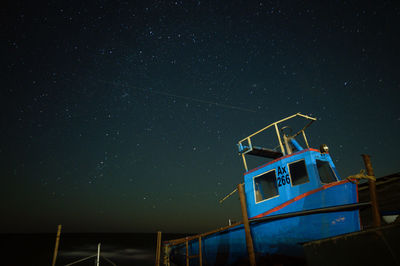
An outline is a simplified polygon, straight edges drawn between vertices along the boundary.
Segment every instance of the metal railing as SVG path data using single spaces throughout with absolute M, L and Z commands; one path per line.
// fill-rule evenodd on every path
M 238 142 L 239 151 L 242 157 L 242 158 L 244 165 L 246 171 L 248 171 L 247 163 L 246 161 L 245 154 L 251 152 L 253 147 L 252 143 L 251 138 L 263 132 L 272 127 L 274 127 L 276 132 L 277 137 L 282 154 L 284 155 L 286 154 L 279 129 L 278 124 L 294 118 L 297 117 L 301 117 L 306 119 L 307 120 L 311 120 L 304 127 L 292 136 L 290 137 L 295 137 L 299 135 L 301 133 L 303 137 L 307 147 L 308 149 L 309 147 L 308 141 L 306 137 L 305 131 L 313 122 L 317 120 L 318 119 L 299 113 L 297 113 L 293 115 L 280 120 L 273 123 L 244 138 Z M 247 146 L 243 146 L 247 143 Z M 240 152 L 241 148 L 243 152 Z

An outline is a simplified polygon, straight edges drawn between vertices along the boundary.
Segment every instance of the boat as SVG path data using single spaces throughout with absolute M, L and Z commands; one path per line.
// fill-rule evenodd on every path
M 317 149 L 310 147 L 305 132 L 317 118 L 298 113 L 272 123 L 239 141 L 237 145 L 245 169 L 243 184 L 239 184 L 237 190 L 244 200 L 242 205 L 243 221 L 208 232 L 175 240 L 164 241 L 163 245 L 166 253 L 166 264 L 172 263 L 178 265 L 251 265 L 262 265 L 279 263 L 279 265 L 306 265 L 303 243 L 358 231 L 361 230 L 357 183 L 345 178 L 341 178 L 330 155 L 328 146 L 324 144 Z M 275 137 L 266 147 L 256 144 L 267 131 Z M 264 162 L 252 168 L 248 166 L 250 157 L 262 158 Z M 297 125 L 296 134 L 288 125 L 292 122 Z

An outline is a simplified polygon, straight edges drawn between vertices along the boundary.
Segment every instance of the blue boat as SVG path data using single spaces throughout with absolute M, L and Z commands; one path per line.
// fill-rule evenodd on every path
M 326 145 L 322 145 L 319 149 L 310 148 L 305 131 L 316 119 L 312 117 L 297 113 L 267 126 L 238 142 L 239 154 L 242 158 L 245 170 L 244 179 L 245 211 L 248 217 L 250 236 L 257 264 L 276 263 L 283 265 L 298 265 L 305 264 L 305 255 L 301 244 L 307 242 L 353 232 L 360 230 L 359 209 L 353 208 L 358 202 L 358 195 L 357 184 L 340 178 Z M 239 222 L 214 231 L 179 239 L 164 242 L 164 248 L 167 254 L 167 260 L 178 265 L 247 265 L 249 260 L 249 239 L 246 239 L 245 227 L 246 223 Z M 269 131 L 276 135 L 269 148 L 253 145 L 259 137 Z M 248 169 L 248 156 L 255 156 L 265 158 L 264 163 L 252 169 Z M 293 121 L 297 125 L 302 122 L 296 133 L 292 134 L 287 124 Z

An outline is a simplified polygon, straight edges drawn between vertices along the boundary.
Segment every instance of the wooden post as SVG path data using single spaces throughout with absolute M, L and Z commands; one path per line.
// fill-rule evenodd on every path
M 256 264 L 255 260 L 255 256 L 252 238 L 248 219 L 246 203 L 246 200 L 243 189 L 243 184 L 239 184 L 238 186 L 238 190 L 240 199 L 242 214 L 243 218 L 243 222 L 246 236 L 246 242 L 249 258 L 250 266 L 255 266 Z
M 369 188 L 371 204 L 372 209 L 373 223 L 374 227 L 378 227 L 381 226 L 381 220 L 379 210 L 377 197 L 376 190 L 376 184 L 374 180 L 369 180 Z M 362 154 L 363 160 L 367 171 L 367 175 L 374 176 L 374 174 L 370 158 L 370 156 L 365 154 Z
M 161 238 L 162 234 L 161 231 L 158 231 L 157 234 L 157 240 L 156 253 L 156 257 L 155 266 L 159 266 L 160 264 L 161 247 Z
M 186 236 L 186 266 L 189 266 L 189 252 L 188 243 L 188 239 Z
M 169 251 L 170 247 L 168 242 L 167 244 L 163 245 L 163 265 L 166 266 L 170 266 L 170 264 Z
M 199 237 L 199 241 L 198 239 L 199 245 L 199 266 L 202 266 L 202 239 L 200 235 Z
M 55 247 L 53 257 L 52 266 L 55 266 L 57 256 L 59 245 L 60 236 L 61 232 L 62 225 L 60 225 L 62 224 L 58 225 L 58 229 L 56 239 Z

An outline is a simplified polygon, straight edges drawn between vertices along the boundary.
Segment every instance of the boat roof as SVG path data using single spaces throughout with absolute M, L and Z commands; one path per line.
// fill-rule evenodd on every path
M 259 130 L 244 138 L 238 142 L 239 155 L 241 155 L 243 160 L 244 166 L 246 171 L 248 171 L 248 168 L 245 155 L 251 155 L 269 158 L 272 159 L 277 159 L 288 154 L 291 154 L 291 152 L 288 148 L 287 140 L 292 139 L 301 134 L 308 149 L 310 148 L 306 137 L 305 131 L 313 122 L 317 120 L 316 118 L 299 113 L 289 116 L 278 121 L 272 123 Z M 267 131 L 268 129 L 272 130 L 275 129 L 276 137 L 278 141 L 278 146 L 270 148 L 267 148 L 253 145 L 252 138 L 258 135 Z M 282 123 L 297 118 L 301 118 L 307 120 L 304 126 L 294 134 L 288 136 L 283 132 L 287 127 L 282 125 Z M 286 147 L 286 151 L 284 147 L 284 143 Z

